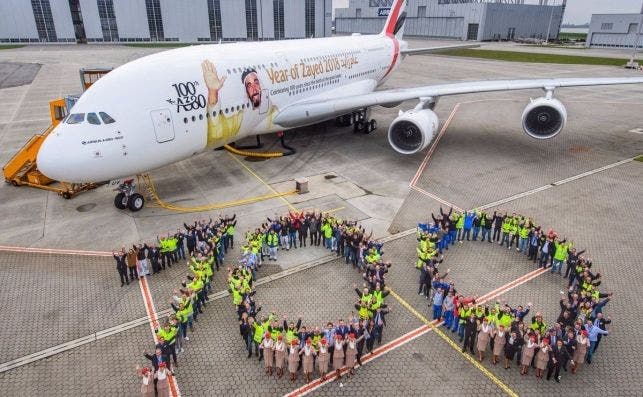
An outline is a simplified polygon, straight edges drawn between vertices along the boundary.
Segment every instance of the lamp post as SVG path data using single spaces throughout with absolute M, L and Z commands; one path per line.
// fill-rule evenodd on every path
M 555 5 L 555 0 L 554 0 L 552 5 L 551 8 L 550 18 L 549 21 L 547 33 L 546 37 L 545 44 L 548 44 L 551 27 Z
M 638 49 L 640 36 L 641 36 L 643 21 L 643 5 L 642 5 L 639 22 L 637 28 L 637 30 L 633 47 L 633 51 L 630 60 L 629 65 L 634 65 L 634 61 L 636 57 L 636 54 Z

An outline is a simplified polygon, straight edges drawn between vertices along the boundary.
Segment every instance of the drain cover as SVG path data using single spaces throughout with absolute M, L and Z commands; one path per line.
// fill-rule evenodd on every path
M 86 203 L 88 204 L 84 204 L 76 208 L 77 211 L 80 212 L 87 212 L 91 210 L 96 207 L 96 204 L 94 203 Z

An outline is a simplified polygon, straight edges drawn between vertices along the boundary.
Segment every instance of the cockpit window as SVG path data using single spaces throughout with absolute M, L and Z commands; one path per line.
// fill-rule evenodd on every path
M 85 117 L 85 113 L 76 113 L 74 114 L 70 114 L 66 122 L 68 124 L 76 124 L 81 123 L 84 121 Z
M 111 116 L 104 112 L 99 112 L 99 114 L 104 124 L 110 124 L 115 122 L 115 121 Z
M 88 113 L 87 116 L 87 121 L 91 124 L 98 125 L 102 124 L 101 123 L 96 113 Z

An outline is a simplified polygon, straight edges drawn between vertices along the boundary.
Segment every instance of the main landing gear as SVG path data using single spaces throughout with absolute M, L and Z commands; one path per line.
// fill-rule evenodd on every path
M 114 199 L 114 204 L 116 208 L 121 209 L 128 209 L 133 212 L 136 212 L 140 210 L 144 207 L 145 200 L 143 195 L 135 192 L 136 188 L 134 183 L 134 179 L 127 179 L 116 188 L 113 190 L 118 191 Z
M 364 108 L 354 112 L 340 116 L 336 117 L 336 126 L 347 127 L 352 125 L 355 133 L 361 133 L 368 134 L 374 131 L 377 127 L 377 121 L 374 119 L 370 119 L 370 109 Z

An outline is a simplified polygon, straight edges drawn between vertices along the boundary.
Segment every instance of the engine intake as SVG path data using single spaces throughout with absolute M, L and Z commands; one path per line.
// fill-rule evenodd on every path
M 552 98 L 541 97 L 528 104 L 522 114 L 522 122 L 523 130 L 530 136 L 537 139 L 547 139 L 555 137 L 565 126 L 567 119 L 567 112 L 564 106 L 559 100 Z
M 415 109 L 400 114 L 391 124 L 388 131 L 388 140 L 393 149 L 402 154 L 414 154 L 426 148 L 431 141 L 437 130 L 439 125 L 439 120 L 437 116 L 433 111 L 428 109 L 416 110 Z

